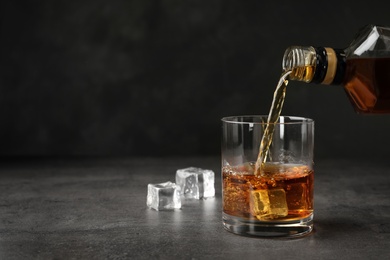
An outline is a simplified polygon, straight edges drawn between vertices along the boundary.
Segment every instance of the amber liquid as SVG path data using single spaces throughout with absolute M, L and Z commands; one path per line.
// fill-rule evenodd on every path
M 390 58 L 354 58 L 346 60 L 346 76 L 343 84 L 346 91 L 356 112 L 364 114 L 386 114 L 390 113 Z
M 262 174 L 262 165 L 266 162 L 270 145 L 271 145 L 275 124 L 279 119 L 283 106 L 285 98 L 286 93 L 286 89 L 288 82 L 286 79 L 291 72 L 292 71 L 287 71 L 282 74 L 280 78 L 277 86 L 274 92 L 273 100 L 267 120 L 267 123 L 261 140 L 258 157 L 256 162 L 255 169 L 255 174 L 259 176 Z
M 305 218 L 310 216 L 313 211 L 313 194 L 314 172 L 308 166 L 289 164 L 277 164 L 267 163 L 263 165 L 263 176 L 256 176 L 254 173 L 254 164 L 247 164 L 236 167 L 227 166 L 222 168 L 223 182 L 223 209 L 224 213 L 233 216 L 251 220 L 274 221 L 287 221 Z M 260 212 L 256 210 L 256 206 L 259 202 L 254 201 L 254 195 L 258 194 L 259 192 L 269 194 L 270 198 L 275 194 L 282 194 L 279 204 L 283 204 L 286 209 L 279 209 L 277 208 L 270 212 Z M 277 213 L 282 211 L 286 214 L 273 214 L 273 211 Z

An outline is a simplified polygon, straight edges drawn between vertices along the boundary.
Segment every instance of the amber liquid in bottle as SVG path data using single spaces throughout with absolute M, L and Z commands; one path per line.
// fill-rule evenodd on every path
M 346 72 L 343 84 L 346 91 L 356 112 L 363 114 L 386 114 L 390 113 L 390 58 L 352 58 L 346 60 Z

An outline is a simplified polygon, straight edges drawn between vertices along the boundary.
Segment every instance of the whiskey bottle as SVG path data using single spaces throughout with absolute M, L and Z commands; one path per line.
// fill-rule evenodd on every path
M 352 105 L 357 113 L 364 114 L 390 114 L 390 27 L 386 27 L 374 25 L 368 25 L 361 29 L 347 48 L 341 49 L 326 47 L 298 46 L 292 46 L 286 49 L 283 58 L 282 67 L 284 71 L 291 71 L 288 77 L 289 80 L 293 80 L 326 85 L 342 85 L 347 94 Z

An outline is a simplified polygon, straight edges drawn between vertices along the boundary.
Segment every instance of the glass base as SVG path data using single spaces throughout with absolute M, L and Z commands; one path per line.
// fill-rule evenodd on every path
M 246 236 L 257 237 L 279 237 L 292 238 L 301 237 L 306 235 L 312 232 L 313 228 L 313 214 L 306 218 L 289 221 L 264 221 L 250 220 L 242 218 L 236 217 L 223 213 L 223 225 L 226 230 L 235 234 Z

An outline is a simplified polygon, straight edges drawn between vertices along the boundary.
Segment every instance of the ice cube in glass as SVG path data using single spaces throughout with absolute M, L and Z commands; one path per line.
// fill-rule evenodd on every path
M 294 184 L 289 184 L 287 187 L 287 197 L 289 202 L 288 206 L 290 210 L 294 210 L 298 211 L 305 210 L 309 210 L 309 201 L 308 197 L 309 195 L 309 191 L 308 187 L 306 183 L 292 183 Z
M 260 220 L 265 219 L 271 219 L 288 216 L 288 209 L 286 199 L 286 192 L 282 189 L 272 189 L 270 190 L 257 190 L 251 191 L 250 202 L 250 206 L 251 214 L 255 216 Z

